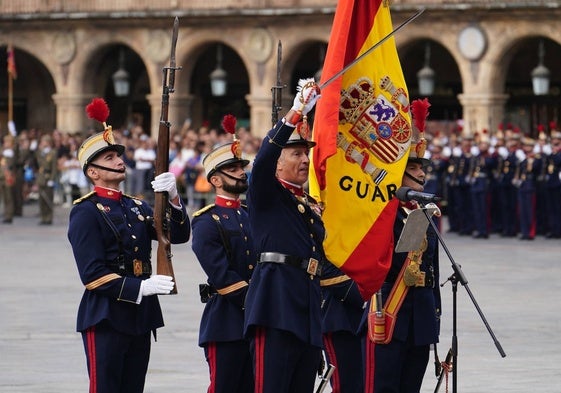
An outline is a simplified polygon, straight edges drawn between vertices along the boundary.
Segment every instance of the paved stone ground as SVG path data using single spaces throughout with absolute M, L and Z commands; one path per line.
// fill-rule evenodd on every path
M 530 242 L 493 236 L 488 240 L 478 240 L 445 233 L 443 237 L 455 261 L 461 265 L 468 282 L 468 286 L 507 356 L 502 358 L 466 289 L 459 284 L 457 292 L 459 354 L 457 368 L 458 392 L 477 393 L 500 392 L 561 392 L 561 303 L 558 299 L 561 288 L 561 241 L 539 238 Z M 69 209 L 58 207 L 54 226 L 38 226 L 36 205 L 25 205 L 23 217 L 15 219 L 13 225 L 0 225 L 0 262 L 3 268 L 0 277 L 0 393 L 74 393 L 87 391 L 88 382 L 81 339 L 75 328 L 76 312 L 83 288 L 80 283 L 66 234 Z M 208 377 L 202 351 L 197 345 L 197 334 L 202 305 L 199 301 L 196 285 L 205 278 L 188 244 L 172 248 L 179 295 L 161 297 L 166 326 L 158 331 L 158 342 L 154 344 L 145 393 L 168 392 L 200 393 L 206 391 Z M 444 315 L 439 354 L 443 359 L 451 343 L 452 327 L 452 287 L 448 282 L 442 289 Z M 421 393 L 433 392 L 437 381 L 430 364 Z M 441 271 L 444 280 L 453 273 L 450 262 L 441 248 Z M 446 392 L 444 383 L 439 391 Z M 448 386 L 452 392 L 452 378 Z

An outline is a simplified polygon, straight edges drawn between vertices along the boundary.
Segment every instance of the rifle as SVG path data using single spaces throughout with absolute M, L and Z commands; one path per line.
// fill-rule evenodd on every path
M 276 85 L 271 88 L 272 94 L 272 126 L 274 127 L 278 121 L 279 113 L 282 108 L 282 89 L 287 85 L 282 85 L 281 76 L 281 69 L 282 49 L 282 45 L 280 39 L 278 43 L 277 54 L 277 66 Z
M 175 71 L 182 68 L 176 66 L 175 52 L 178 34 L 178 18 L 175 17 L 172 36 L 170 60 L 170 66 L 163 68 L 163 87 L 161 113 L 158 136 L 157 153 L 155 167 L 155 174 L 156 176 L 169 170 L 169 154 L 170 124 L 168 120 L 169 94 L 174 93 L 175 75 Z M 157 274 L 172 276 L 175 284 L 171 294 L 177 294 L 177 286 L 175 279 L 171 257 L 170 227 L 171 209 L 169 205 L 169 195 L 165 192 L 155 192 L 154 217 L 154 223 L 157 235 L 158 246 L 157 249 Z

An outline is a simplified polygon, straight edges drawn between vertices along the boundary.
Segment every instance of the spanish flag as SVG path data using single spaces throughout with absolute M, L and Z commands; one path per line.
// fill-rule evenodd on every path
M 395 41 L 392 36 L 322 89 L 321 97 L 317 104 L 313 129 L 317 144 L 312 153 L 312 169 L 310 173 L 310 194 L 324 204 L 323 218 L 327 232 L 324 246 L 327 258 L 356 282 L 364 299 L 368 299 L 381 287 L 391 263 L 393 245 L 393 226 L 398 204 L 394 195 L 401 182 L 407 159 L 411 138 L 411 122 L 409 110 L 409 98 L 397 52 Z M 323 69 L 320 86 L 393 31 L 388 0 L 339 0 L 336 11 Z
M 7 71 L 9 76 L 13 79 L 17 79 L 17 73 L 15 59 L 15 55 L 14 50 L 11 44 L 7 46 Z

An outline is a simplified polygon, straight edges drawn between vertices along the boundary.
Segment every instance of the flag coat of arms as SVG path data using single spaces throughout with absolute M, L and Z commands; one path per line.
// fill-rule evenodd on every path
M 394 195 L 401 182 L 411 142 L 411 126 L 409 97 L 398 56 L 394 38 L 392 36 L 322 89 L 316 109 L 313 131 L 317 144 L 312 153 L 312 167 L 310 174 L 310 193 L 324 204 L 323 220 L 327 231 L 324 246 L 327 258 L 356 282 L 363 297 L 367 299 L 380 288 L 391 264 L 393 244 L 393 226 L 398 204 Z M 388 0 L 340 0 L 337 6 L 320 83 L 328 80 L 393 31 Z

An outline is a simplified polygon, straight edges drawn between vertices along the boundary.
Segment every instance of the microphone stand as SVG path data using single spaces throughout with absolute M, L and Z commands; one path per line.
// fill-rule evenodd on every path
M 498 351 L 503 358 L 507 356 L 491 328 L 473 295 L 468 285 L 468 281 L 461 268 L 455 261 L 444 241 L 441 236 L 439 231 L 436 225 L 428 213 L 423 202 L 419 202 L 420 205 L 426 218 L 434 230 L 439 241 L 447 255 L 452 265 L 453 273 L 441 286 L 442 288 L 448 280 L 452 283 L 453 303 L 452 344 L 452 392 L 457 393 L 457 368 L 458 349 L 457 326 L 457 292 L 458 282 L 465 288 L 479 315 L 493 340 Z M 435 392 L 436 393 L 440 385 L 440 379 Z

